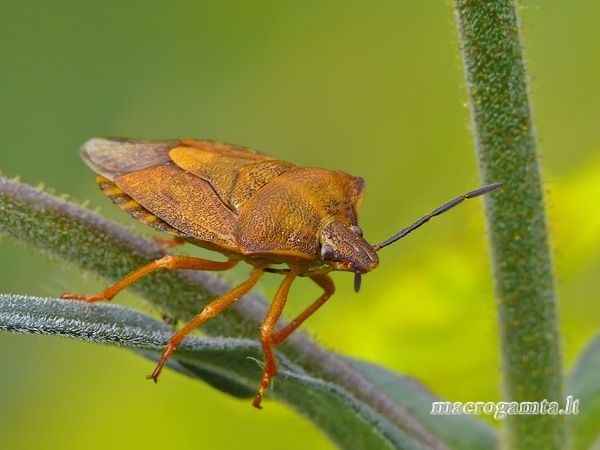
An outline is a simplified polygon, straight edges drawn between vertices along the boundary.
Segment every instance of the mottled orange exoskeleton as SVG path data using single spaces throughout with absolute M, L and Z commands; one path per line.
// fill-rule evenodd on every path
M 264 393 L 277 371 L 273 347 L 279 344 L 330 298 L 336 288 L 328 273 L 335 270 L 354 272 L 355 291 L 359 289 L 361 276 L 378 266 L 377 251 L 401 238 L 430 219 L 466 199 L 486 193 L 502 185 L 498 182 L 472 191 L 445 204 L 380 244 L 371 245 L 363 237 L 357 218 L 364 185 L 363 179 L 339 171 L 297 166 L 242 147 L 206 140 L 146 141 L 96 138 L 85 143 L 81 151 L 83 159 L 98 174 L 97 181 L 106 195 L 138 220 L 170 234 L 178 241 L 191 243 L 223 254 L 228 260 L 219 262 L 195 257 L 168 255 L 145 265 L 100 293 L 91 295 L 64 293 L 63 297 L 91 302 L 111 299 L 124 288 L 147 274 L 160 269 L 227 270 L 242 260 L 253 266 L 249 278 L 238 286 L 208 303 L 194 319 L 173 335 L 157 366 L 150 377 L 156 381 L 163 367 L 187 334 L 224 310 L 250 290 L 265 271 L 285 275 L 261 326 L 261 341 L 265 356 L 264 370 L 253 405 L 259 408 Z M 307 276 L 323 289 L 323 294 L 295 319 L 281 329 L 276 329 L 292 283 L 297 276 Z M 273 267 L 284 263 L 286 268 Z

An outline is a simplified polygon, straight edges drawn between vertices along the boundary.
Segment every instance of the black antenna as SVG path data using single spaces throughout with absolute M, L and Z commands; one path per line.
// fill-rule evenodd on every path
M 451 200 L 436 209 L 400 231 L 381 243 L 373 246 L 373 248 L 377 251 L 395 242 L 421 226 L 427 222 L 432 218 L 445 212 L 467 199 L 473 198 L 485 194 L 502 186 L 503 182 L 497 182 L 479 188 L 462 195 Z

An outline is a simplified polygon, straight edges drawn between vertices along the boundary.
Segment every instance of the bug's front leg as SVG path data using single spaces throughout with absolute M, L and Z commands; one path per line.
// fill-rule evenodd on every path
M 310 305 L 286 326 L 273 335 L 272 339 L 273 345 L 278 345 L 282 342 L 306 320 L 320 308 L 335 292 L 335 286 L 333 281 L 329 275 L 326 274 L 312 275 L 310 279 L 323 289 L 323 294 L 315 301 Z
M 164 269 L 168 270 L 179 269 L 198 270 L 217 271 L 226 270 L 236 265 L 238 260 L 231 258 L 223 262 L 207 260 L 201 258 L 184 256 L 166 255 L 139 268 L 103 291 L 97 294 L 85 295 L 73 293 L 63 293 L 60 298 L 74 300 L 80 300 L 88 302 L 94 302 L 106 300 L 110 300 L 118 293 L 133 283 L 147 275 L 158 270 Z
M 283 309 L 292 282 L 297 274 L 290 270 L 281 285 L 261 327 L 262 336 L 261 341 L 266 360 L 262 379 L 260 383 L 258 392 L 252 405 L 260 409 L 260 404 L 263 396 L 266 389 L 277 372 L 276 361 L 273 352 L 272 347 L 280 344 L 309 317 L 319 309 L 335 292 L 335 286 L 330 276 L 326 274 L 316 275 L 309 277 L 324 290 L 323 294 L 287 325 L 275 333 L 274 329 Z
M 276 361 L 273 350 L 273 337 L 275 334 L 275 328 L 284 308 L 291 285 L 297 275 L 297 271 L 291 270 L 286 274 L 284 279 L 280 285 L 260 328 L 261 330 L 261 342 L 265 357 L 265 364 L 263 370 L 263 374 L 257 392 L 252 405 L 260 410 L 262 398 L 271 381 L 277 372 L 277 368 Z

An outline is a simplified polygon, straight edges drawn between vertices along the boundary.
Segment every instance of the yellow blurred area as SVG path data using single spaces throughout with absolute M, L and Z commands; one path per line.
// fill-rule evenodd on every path
M 584 345 L 598 330 L 600 314 L 600 295 L 597 278 L 600 268 L 600 210 L 597 206 L 600 193 L 600 155 L 597 150 L 576 167 L 555 183 L 551 181 L 548 195 L 549 213 L 551 224 L 550 228 L 555 251 L 556 282 L 560 298 L 560 312 L 562 320 L 562 328 L 565 334 L 564 349 L 567 363 L 572 365 Z M 549 179 L 555 178 L 550 174 Z
M 90 2 L 33 0 L 2 5 L 0 19 L 0 172 L 66 193 L 129 227 L 144 231 L 101 195 L 77 151 L 80 144 L 92 136 L 123 136 L 135 138 L 206 137 L 251 147 L 294 163 L 342 170 L 365 178 L 367 185 L 360 221 L 369 242 L 380 242 L 443 202 L 480 185 L 475 158 L 450 2 L 290 2 L 260 1 L 188 2 Z M 156 386 L 143 380 L 154 364 L 124 350 L 53 338 L 0 333 L 0 432 L 2 447 L 10 450 L 171 448 L 184 449 L 330 449 L 334 446 L 316 428 L 288 408 L 267 400 L 262 411 L 168 370 Z M 353 293 L 351 274 L 335 274 L 336 296 L 303 327 L 324 346 L 415 377 L 439 395 L 450 400 L 483 401 L 500 399 L 499 351 L 494 300 L 481 199 L 469 201 L 381 252 L 381 267 L 365 276 L 360 294 Z M 600 102 L 597 94 L 600 65 L 597 55 L 599 3 L 549 1 L 520 3 L 528 64 L 555 257 L 565 368 L 569 368 L 599 325 L 600 159 Z M 106 283 L 2 238 L 0 242 L 0 291 L 54 297 L 64 291 L 94 291 Z M 293 286 L 287 317 L 315 298 L 319 291 L 304 279 Z M 279 278 L 270 274 L 257 289 L 272 297 Z M 127 292 L 115 301 L 139 306 L 140 302 Z M 240 281 L 244 267 L 227 277 Z
M 600 151 L 582 162 L 581 166 L 576 168 L 559 181 L 558 187 L 551 182 L 548 196 L 549 210 L 552 225 L 551 230 L 554 239 L 557 245 L 557 264 L 561 273 L 569 273 L 576 272 L 598 260 L 598 250 L 600 246 L 600 209 L 597 202 L 600 197 Z

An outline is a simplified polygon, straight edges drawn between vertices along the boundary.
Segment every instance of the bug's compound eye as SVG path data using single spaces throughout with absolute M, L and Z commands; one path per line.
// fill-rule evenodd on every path
M 321 256 L 323 260 L 328 261 L 333 259 L 335 253 L 334 249 L 331 245 L 325 244 L 321 246 Z
M 361 228 L 359 226 L 355 225 L 351 225 L 350 228 L 353 232 L 359 236 L 363 237 L 363 232 Z

